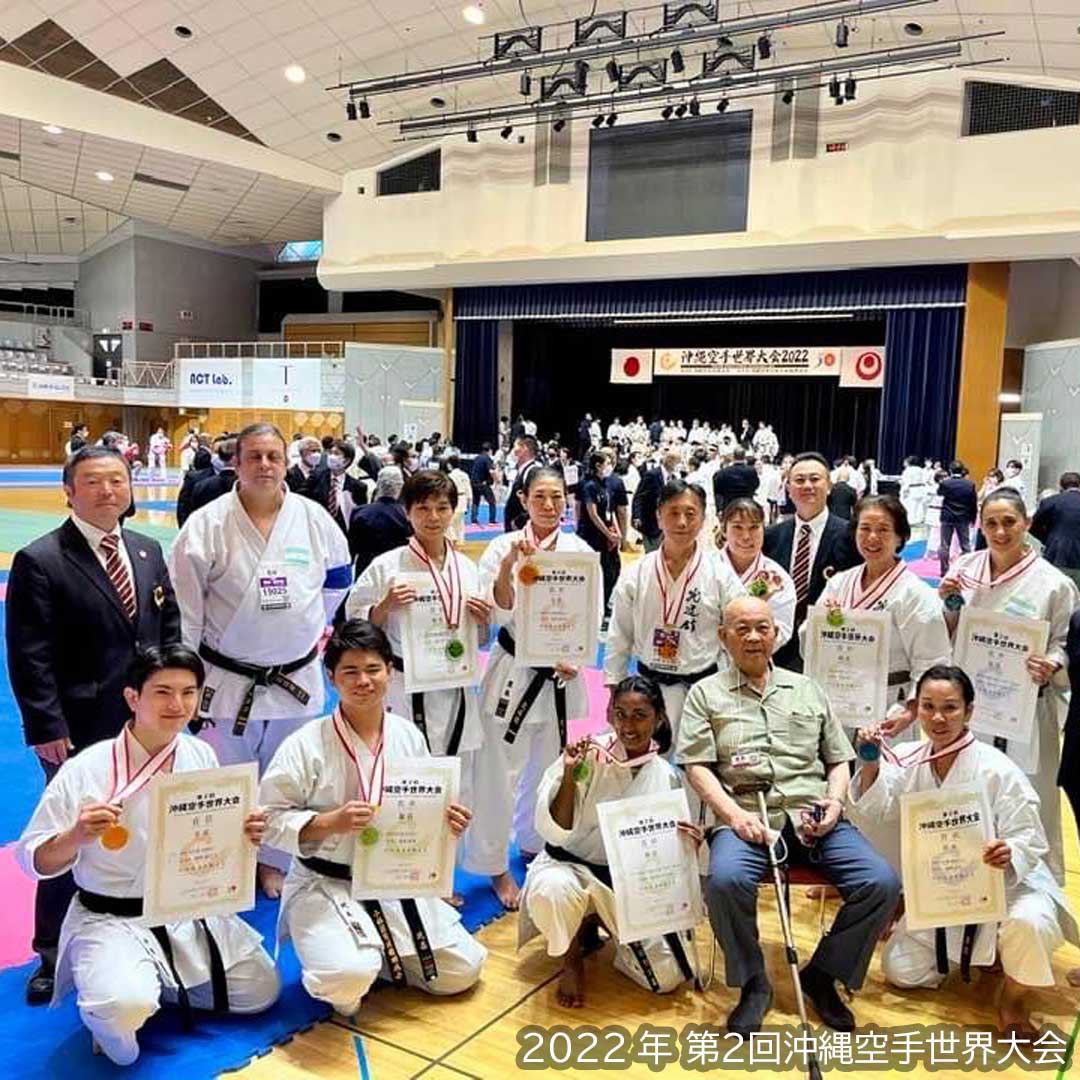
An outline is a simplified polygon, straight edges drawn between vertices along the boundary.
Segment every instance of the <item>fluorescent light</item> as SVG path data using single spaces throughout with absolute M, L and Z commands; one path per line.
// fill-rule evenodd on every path
M 468 5 L 462 9 L 462 15 L 466 22 L 472 25 L 483 25 L 486 20 L 486 16 L 481 5 L 477 3 Z
M 51 135 L 59 135 L 63 133 L 63 128 L 60 127 L 54 124 L 46 124 L 48 125 L 43 125 L 42 130 Z
M 1013 392 L 1003 392 L 998 394 L 998 400 L 1000 404 L 1020 404 L 1022 400 L 1021 394 Z
M 106 182 L 113 182 L 114 178 L 113 174 L 104 170 L 96 171 L 96 177 L 99 181 Z
M 293 63 L 288 66 L 284 69 L 285 78 L 292 83 L 297 84 L 303 83 L 306 79 L 306 71 L 301 65 Z

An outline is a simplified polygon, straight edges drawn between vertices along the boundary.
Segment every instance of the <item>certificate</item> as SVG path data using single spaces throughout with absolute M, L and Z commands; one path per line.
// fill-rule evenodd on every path
M 965 670 L 974 683 L 975 699 L 971 728 L 978 733 L 1030 744 L 1033 736 L 1038 687 L 1025 667 L 1028 656 L 1045 654 L 1049 633 L 1048 621 L 1016 617 L 979 610 L 966 606 L 961 611 L 954 652 L 956 664 Z
M 1005 873 L 982 862 L 983 845 L 994 838 L 993 818 L 988 795 L 982 787 L 967 785 L 901 795 L 901 860 L 907 929 L 915 931 L 941 927 L 1002 921 L 1006 916 Z
M 805 644 L 805 672 L 823 688 L 834 715 L 849 729 L 872 724 L 884 719 L 888 701 L 889 643 L 891 617 L 888 612 L 829 609 L 820 604 L 809 607 Z
M 597 652 L 600 619 L 601 573 L 599 554 L 595 552 L 536 552 L 518 567 L 518 576 L 515 586 L 515 607 L 516 657 L 518 663 L 534 667 L 550 667 L 557 663 L 580 665 L 593 663 Z M 534 567 L 526 582 L 520 576 L 522 565 Z
M 677 822 L 690 820 L 685 790 L 678 789 L 660 794 L 651 794 L 598 803 L 597 812 L 614 891 L 618 939 L 621 944 L 629 944 L 643 939 L 695 928 L 702 916 L 702 908 L 697 853 L 675 826 Z
M 479 661 L 477 623 L 463 604 L 461 624 L 453 630 L 449 629 L 439 595 L 429 574 L 404 573 L 395 575 L 395 584 L 409 584 L 416 590 L 416 600 L 401 610 L 401 637 L 405 690 L 409 693 L 473 686 L 479 681 Z
M 257 764 L 249 763 L 217 768 L 160 775 L 149 787 L 149 824 L 145 873 L 143 923 L 150 926 L 254 908 L 257 848 L 244 837 L 244 820 L 256 806 Z
M 460 783 L 460 759 L 453 757 L 424 757 L 386 761 L 382 802 L 370 826 L 362 830 L 356 839 L 352 867 L 352 896 L 356 899 L 398 899 L 424 897 L 450 897 L 453 891 L 453 875 L 457 838 L 450 830 L 446 817 L 447 807 L 457 800 Z

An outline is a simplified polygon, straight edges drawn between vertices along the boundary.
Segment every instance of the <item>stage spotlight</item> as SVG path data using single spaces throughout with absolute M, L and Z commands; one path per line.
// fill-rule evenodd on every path
M 687 106 L 686 103 L 680 103 L 675 109 L 675 117 L 682 118 L 685 114 L 687 110 Z
M 500 137 L 505 140 L 508 140 L 512 134 L 513 130 L 512 125 L 507 125 L 501 129 L 500 133 Z
M 828 92 L 835 102 L 841 100 L 841 89 L 838 77 L 834 74 L 831 78 L 828 85 Z
M 697 99 L 693 99 L 689 105 L 689 114 L 696 117 L 700 115 L 700 104 Z
M 355 103 L 351 101 L 346 103 L 346 115 L 348 121 L 356 121 L 358 117 L 357 107 Z
M 619 83 L 620 71 L 619 66 L 616 60 L 612 57 L 605 66 L 605 71 L 609 79 L 613 83 Z
M 677 74 L 683 72 L 685 68 L 685 61 L 680 49 L 677 48 L 672 51 L 670 59 L 673 72 Z
M 782 100 L 785 105 L 791 105 L 794 97 L 794 90 L 790 89 L 786 89 L 782 95 Z
M 725 97 L 720 99 L 717 104 L 717 112 L 722 113 L 726 111 L 730 104 L 729 99 Z
M 566 124 L 566 118 L 560 118 L 555 120 L 552 126 L 554 132 L 561 132 L 565 128 Z
M 612 112 L 606 118 L 605 123 L 609 128 L 615 125 L 618 117 L 616 113 Z
M 661 115 L 664 120 L 670 120 L 672 116 L 673 112 L 673 106 L 668 103 L 661 111 Z
M 844 97 L 846 101 L 854 101 L 856 97 L 856 80 L 853 75 L 849 75 L 844 84 Z
M 359 103 L 359 115 L 361 119 L 369 119 L 371 115 L 371 111 L 368 102 L 362 99 Z
M 470 143 L 478 143 L 478 134 L 476 130 L 470 127 L 466 132 L 467 142 Z
M 763 60 L 769 59 L 771 55 L 771 41 L 767 34 L 762 34 L 757 41 L 757 46 L 759 58 Z
M 528 97 L 531 93 L 531 86 L 532 80 L 528 71 L 526 71 L 521 74 L 519 86 L 520 94 L 525 97 Z
M 593 128 L 596 129 L 600 128 L 604 123 L 605 117 L 601 114 L 593 118 L 592 123 Z
M 835 42 L 837 48 L 846 48 L 849 44 L 849 39 L 850 29 L 845 20 L 841 20 L 837 25 Z

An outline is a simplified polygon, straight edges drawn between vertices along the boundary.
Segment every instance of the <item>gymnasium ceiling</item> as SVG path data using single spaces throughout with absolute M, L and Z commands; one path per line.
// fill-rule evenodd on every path
M 383 160 L 404 149 L 376 120 L 432 111 L 428 98 L 439 92 L 457 109 L 513 99 L 517 81 L 480 79 L 444 91 L 430 90 L 375 97 L 371 121 L 346 121 L 343 91 L 327 92 L 334 83 L 487 58 L 492 43 L 480 39 L 500 29 L 571 21 L 575 16 L 632 6 L 601 1 L 556 4 L 543 0 L 481 0 L 487 22 L 478 28 L 464 20 L 460 0 L 0 0 L 0 61 L 68 83 L 77 93 L 178 117 L 208 132 L 213 154 L 180 153 L 71 129 L 51 135 L 26 117 L 4 116 L 0 93 L 0 253 L 79 254 L 129 217 L 229 246 L 319 237 L 327 177 Z M 1002 37 L 969 46 L 969 58 L 1001 57 L 1012 71 L 1080 80 L 1080 0 L 940 0 L 922 6 L 853 21 L 852 51 L 1002 29 Z M 774 38 L 774 64 L 837 53 L 831 23 L 780 31 Z M 721 10 L 728 18 L 780 11 L 808 0 L 721 0 Z M 317 168 L 320 179 L 313 183 L 283 174 L 272 162 L 280 154 Z M 231 140 L 277 153 L 258 157 L 254 168 L 229 165 Z M 630 17 L 631 31 L 656 24 L 656 11 Z M 307 79 L 295 85 L 283 73 L 293 63 L 303 67 Z M 116 177 L 105 189 L 95 175 L 103 168 Z M 923 29 L 916 39 L 904 27 L 914 21 Z M 552 39 L 567 41 L 565 26 Z

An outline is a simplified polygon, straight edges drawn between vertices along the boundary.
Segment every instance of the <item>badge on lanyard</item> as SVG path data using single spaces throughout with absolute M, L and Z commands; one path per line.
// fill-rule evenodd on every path
M 288 579 L 287 575 L 276 567 L 260 567 L 258 575 L 260 606 L 261 611 L 271 611 L 286 610 L 291 607 Z
M 733 754 L 731 758 L 730 767 L 734 769 L 746 769 L 755 767 L 761 764 L 761 754 L 755 751 L 741 751 Z
M 656 662 L 664 664 L 676 664 L 678 659 L 681 631 L 672 627 L 655 627 L 653 635 L 653 651 Z

